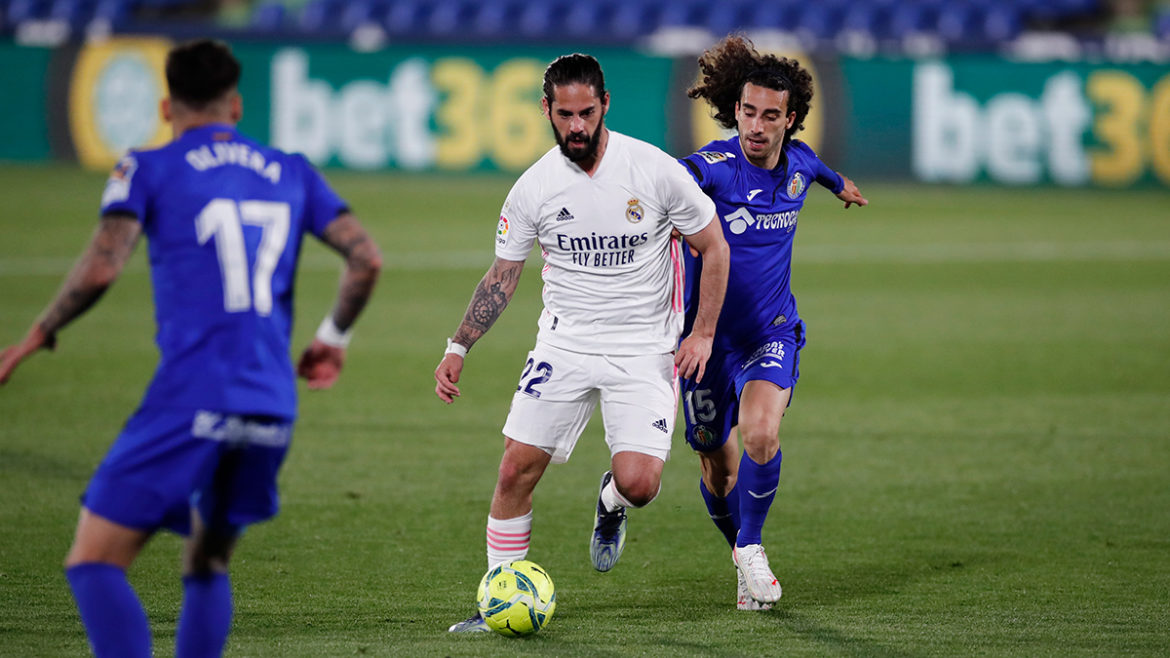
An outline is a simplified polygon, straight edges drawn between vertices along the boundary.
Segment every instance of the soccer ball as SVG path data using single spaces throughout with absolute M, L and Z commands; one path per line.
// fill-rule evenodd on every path
M 490 569 L 481 580 L 478 591 L 478 608 L 487 625 L 494 631 L 507 636 L 525 636 L 539 631 L 552 616 L 556 606 L 555 587 L 550 577 L 544 569 L 531 561 L 518 560 Z

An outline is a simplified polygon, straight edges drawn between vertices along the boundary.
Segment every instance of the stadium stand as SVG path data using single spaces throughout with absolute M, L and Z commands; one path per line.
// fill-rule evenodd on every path
M 792 0 L 729 0 L 717 3 L 706 0 L 600 0 L 589 2 L 562 0 L 267 0 L 233 4 L 247 13 L 240 25 L 215 21 L 226 0 L 0 0 L 0 34 L 19 36 L 25 26 L 54 27 L 48 33 L 79 39 L 99 25 L 108 33 L 166 31 L 178 23 L 222 29 L 233 35 L 253 38 L 345 40 L 358 29 L 380 29 L 389 41 L 513 41 L 555 43 L 566 39 L 600 43 L 629 44 L 659 32 L 674 30 L 721 35 L 735 30 L 784 32 L 795 36 L 805 47 L 830 46 L 846 38 L 861 38 L 877 44 L 897 44 L 907 39 L 930 38 L 951 50 L 984 50 L 1012 40 L 1029 29 L 1067 29 L 1071 26 L 1103 24 L 1109 10 L 1109 0 L 825 0 L 814 3 Z M 1170 41 L 1170 9 L 1162 9 L 1151 21 L 1152 36 Z

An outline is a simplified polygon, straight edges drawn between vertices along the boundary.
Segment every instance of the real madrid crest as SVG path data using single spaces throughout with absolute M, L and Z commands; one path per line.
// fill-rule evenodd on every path
M 644 217 L 644 212 L 643 208 L 640 204 L 638 199 L 632 197 L 628 202 L 626 213 L 627 220 L 632 223 L 639 223 Z

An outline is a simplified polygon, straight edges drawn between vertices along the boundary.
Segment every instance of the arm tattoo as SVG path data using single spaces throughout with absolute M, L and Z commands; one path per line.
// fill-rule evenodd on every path
M 52 302 L 39 319 L 39 326 L 47 335 L 51 336 L 93 306 L 119 275 L 133 251 L 141 232 L 141 226 L 132 216 L 110 215 L 103 218 L 86 249 L 76 263 Z
M 514 293 L 523 269 L 524 261 L 510 261 L 497 258 L 491 267 L 476 287 L 462 322 L 456 332 L 453 341 L 469 348 L 492 327 L 508 304 Z
M 361 224 L 350 213 L 344 213 L 328 225 L 323 234 L 324 242 L 341 254 L 346 259 L 346 268 L 340 284 L 337 300 L 332 313 L 335 325 L 342 330 L 348 329 L 354 322 L 370 298 L 382 265 L 382 258 L 377 246 Z

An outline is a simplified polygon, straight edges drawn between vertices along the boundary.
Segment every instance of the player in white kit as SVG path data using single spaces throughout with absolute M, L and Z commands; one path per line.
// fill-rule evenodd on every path
M 590 555 L 595 569 L 608 572 L 618 560 L 625 542 L 626 507 L 643 507 L 659 492 L 662 467 L 669 454 L 677 403 L 674 372 L 702 378 L 726 286 L 729 252 L 710 200 L 673 158 L 652 145 L 606 129 L 603 121 L 610 102 L 599 63 L 591 56 L 576 54 L 557 58 L 545 72 L 542 105 L 558 143 L 519 178 L 504 203 L 496 233 L 496 260 L 480 282 L 435 374 L 437 395 L 448 404 L 461 393 L 457 385 L 468 349 L 492 326 L 512 297 L 531 246 L 539 241 L 543 252 L 544 304 L 535 348 L 528 354 L 504 429 L 505 446 L 486 528 L 488 568 L 526 557 L 530 538 L 533 490 L 550 462 L 566 462 L 599 400 L 612 466 L 602 477 Z M 683 318 L 681 243 L 670 238 L 675 228 L 703 255 L 704 267 L 697 317 L 691 333 L 679 344 Z M 488 630 L 479 614 L 448 629 L 455 633 Z

